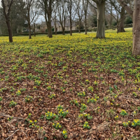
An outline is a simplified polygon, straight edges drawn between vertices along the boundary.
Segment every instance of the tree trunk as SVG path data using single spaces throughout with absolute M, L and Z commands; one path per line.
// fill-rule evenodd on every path
M 72 23 L 71 14 L 70 17 L 70 34 L 72 37 Z
M 134 7 L 133 22 L 133 47 L 132 51 L 133 55 L 140 55 L 140 0 L 135 0 L 134 3 Z
M 35 29 L 35 22 L 34 25 L 34 36 L 36 36 Z
M 28 25 L 29 35 L 29 39 L 31 39 L 31 27 L 29 23 Z
M 79 17 L 79 33 L 81 33 L 81 19 Z
M 127 3 L 123 0 L 116 0 L 122 5 L 120 6 L 125 7 L 125 9 L 130 16 L 133 17 L 133 9 L 132 11 L 131 7 L 127 6 Z M 138 1 L 140 0 L 136 0 Z
M 87 14 L 85 14 L 85 35 L 87 35 Z
M 2 2 L 3 11 L 5 18 L 7 26 L 9 37 L 9 42 L 13 42 L 12 29 L 10 17 L 11 9 L 12 3 L 13 5 L 13 0 L 9 1 L 9 2 L 4 0 L 0 1 Z M 9 4 L 8 5 L 8 3 L 9 3 Z
M 125 14 L 125 8 L 123 6 L 121 9 L 121 13 L 120 17 L 121 15 L 119 23 L 117 30 L 117 33 L 121 32 L 125 32 L 124 28 L 124 24 Z
M 62 30 L 64 36 L 65 34 L 65 27 L 62 27 Z
M 10 21 L 7 17 L 6 22 L 8 30 L 9 38 L 9 42 L 13 42 L 12 32 L 11 23 L 10 25 Z
M 47 25 L 48 37 L 51 38 L 52 38 L 52 32 L 51 21 L 49 21 L 48 20 Z
M 55 18 L 55 35 L 57 35 L 57 31 L 56 20 L 56 16 Z
M 110 29 L 112 29 L 112 5 L 111 3 L 111 8 L 110 21 Z
M 99 38 L 105 38 L 105 1 L 103 0 L 99 3 L 97 3 L 97 33 L 96 37 Z
M 57 35 L 57 27 L 55 25 L 55 35 Z

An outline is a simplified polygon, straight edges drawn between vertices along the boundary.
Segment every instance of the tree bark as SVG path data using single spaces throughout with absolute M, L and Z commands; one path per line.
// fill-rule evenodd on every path
M 34 22 L 34 36 L 36 36 L 35 24 Z
M 87 14 L 85 14 L 85 35 L 87 35 Z
M 81 33 L 81 19 L 79 17 L 79 33 Z
M 83 0 L 84 14 L 85 18 L 85 35 L 87 35 L 87 16 L 88 4 L 88 0 L 84 0 L 86 1 Z
M 9 19 L 7 17 L 6 22 L 8 30 L 9 38 L 9 42 L 13 42 L 12 31 L 11 25 Z
M 133 47 L 132 51 L 133 55 L 140 55 L 140 0 L 134 0 L 134 6 L 133 21 Z
M 103 0 L 101 2 L 97 3 L 97 33 L 96 37 L 99 38 L 105 38 L 105 1 Z
M 121 9 L 121 13 L 120 17 L 121 15 L 119 23 L 117 30 L 117 33 L 121 32 L 125 32 L 124 28 L 124 24 L 125 14 L 125 8 L 123 6 Z
M 13 39 L 12 30 L 10 18 L 11 7 L 13 3 L 13 0 L 11 0 L 10 5 L 7 5 L 7 1 L 2 0 L 3 11 L 5 18 L 7 26 L 9 37 L 9 42 L 13 42 Z
M 110 29 L 112 29 L 112 14 L 113 16 L 112 11 L 112 5 L 111 3 L 111 8 L 110 21 Z
M 85 15 L 85 35 L 87 35 L 87 15 Z
M 55 35 L 57 35 L 57 31 L 56 20 L 56 15 L 55 17 Z
M 28 30 L 29 34 L 29 39 L 31 39 L 31 28 L 30 15 L 30 7 L 28 7 L 27 10 L 28 14 L 27 12 L 28 16 L 27 17 L 28 24 L 28 28 L 29 32 Z
M 71 17 L 72 15 L 70 13 L 70 34 L 72 37 L 72 18 Z
M 116 0 L 122 5 L 120 6 L 125 7 L 125 9 L 130 16 L 133 17 L 133 10 L 128 6 L 127 5 L 124 0 Z
M 62 30 L 64 36 L 65 34 L 65 27 L 62 27 Z
M 72 0 L 69 0 L 68 3 L 68 8 L 69 14 L 70 26 L 70 36 L 72 36 L 72 10 L 73 4 Z
M 29 39 L 31 39 L 31 28 L 30 24 L 28 24 L 29 34 Z
M 57 35 L 57 28 L 55 24 L 55 35 Z
M 51 21 L 49 21 L 48 20 L 47 25 L 48 37 L 51 38 L 52 38 L 52 32 Z

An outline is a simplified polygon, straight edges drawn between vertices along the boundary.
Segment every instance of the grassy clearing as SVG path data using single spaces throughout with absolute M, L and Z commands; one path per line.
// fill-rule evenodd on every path
M 116 33 L 117 31 L 117 29 L 114 30 L 110 29 L 105 31 L 107 33 Z M 132 32 L 132 28 L 125 28 L 125 32 Z
M 0 37 L 0 56 L 1 60 L 0 65 L 0 125 L 1 139 L 4 139 L 10 136 L 19 140 L 39 138 L 45 139 L 79 139 L 114 139 L 119 140 L 127 138 L 132 139 L 140 139 L 140 79 L 140 57 L 133 57 L 131 53 L 132 47 L 132 32 L 127 32 L 125 33 L 106 33 L 106 39 L 95 39 L 95 33 L 89 33 L 87 36 L 83 34 L 75 34 L 71 37 L 68 35 L 58 35 L 50 39 L 45 36 L 38 36 L 33 38 L 32 40 L 28 40 L 28 37 L 14 37 L 14 43 L 10 44 L 7 37 Z

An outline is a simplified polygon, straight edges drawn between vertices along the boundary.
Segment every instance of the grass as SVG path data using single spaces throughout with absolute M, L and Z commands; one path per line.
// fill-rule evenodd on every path
M 95 39 L 96 33 L 88 33 L 88 35 L 80 34 L 75 34 L 71 37 L 68 35 L 58 35 L 50 39 L 45 36 L 39 36 L 35 37 L 31 40 L 28 40 L 28 37 L 14 37 L 14 43 L 8 43 L 8 37 L 0 37 L 0 121 L 0 130 L 2 127 L 2 135 L 0 139 L 6 139 L 11 135 L 10 131 L 14 133 L 11 137 L 21 139 L 30 138 L 57 139 L 88 139 L 86 138 L 93 139 L 96 137 L 98 139 L 121 139 L 126 137 L 130 139 L 139 139 L 140 123 L 139 117 L 140 115 L 140 56 L 135 57 L 131 55 L 132 45 L 132 32 L 128 29 L 129 32 L 121 33 L 117 34 L 109 30 L 105 39 Z
M 107 33 L 116 33 L 117 31 L 117 29 L 113 30 L 114 29 L 110 29 L 105 31 Z M 125 28 L 125 32 L 132 32 L 132 28 Z

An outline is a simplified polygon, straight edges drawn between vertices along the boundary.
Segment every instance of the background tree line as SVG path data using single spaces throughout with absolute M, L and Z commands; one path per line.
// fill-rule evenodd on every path
M 133 54 L 138 55 L 136 54 L 140 54 L 140 51 L 136 50 L 138 49 L 140 50 L 139 40 L 139 36 L 137 32 L 139 31 L 138 27 L 139 20 L 138 15 L 139 17 L 140 0 L 85 0 L 2 0 L 2 6 L 1 11 L 3 11 L 0 16 L 0 23 L 2 27 L 6 26 L 7 27 L 7 31 L 9 35 L 9 41 L 11 42 L 13 41 L 12 37 L 15 32 L 17 32 L 18 27 L 22 26 L 26 24 L 28 26 L 29 34 L 29 39 L 31 39 L 31 27 L 37 20 L 40 15 L 44 16 L 45 22 L 47 26 L 47 33 L 49 38 L 52 38 L 52 26 L 51 24 L 53 20 L 55 27 L 55 29 L 57 20 L 60 24 L 62 28 L 63 34 L 65 34 L 65 29 L 66 21 L 69 21 L 70 27 L 70 35 L 72 35 L 72 28 L 73 20 L 77 20 L 77 25 L 80 33 L 80 31 L 82 26 L 84 26 L 85 32 L 85 34 L 87 34 L 87 30 L 90 25 L 90 27 L 97 26 L 97 32 L 96 37 L 99 38 L 105 38 L 105 25 L 107 25 L 111 28 L 114 28 L 111 26 L 116 25 L 117 27 L 117 32 L 124 32 L 124 23 L 130 23 L 134 22 L 133 27 L 134 39 L 132 40 L 136 41 L 133 46 Z M 135 19 L 138 18 L 138 20 Z M 57 34 L 56 30 L 55 31 Z

